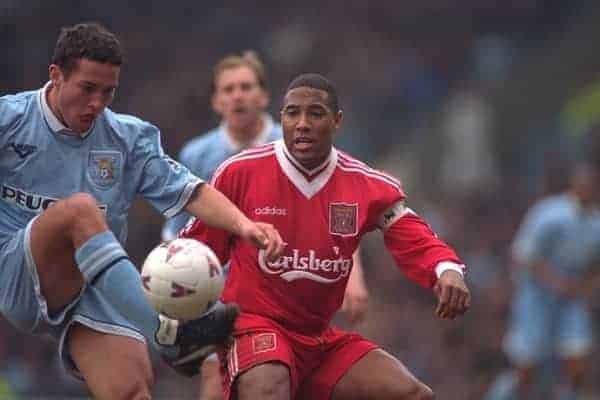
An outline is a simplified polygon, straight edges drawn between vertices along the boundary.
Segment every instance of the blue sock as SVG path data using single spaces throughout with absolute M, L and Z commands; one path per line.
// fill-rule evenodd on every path
M 174 351 L 177 349 L 165 348 L 156 341 L 156 335 L 160 325 L 159 316 L 147 300 L 143 291 L 139 272 L 129 259 L 126 253 L 112 232 L 107 231 L 94 235 L 77 250 L 75 256 L 76 261 L 87 283 L 97 288 L 105 297 L 122 315 L 136 326 L 146 338 L 157 350 L 168 351 Z
M 127 254 L 112 232 L 106 231 L 97 234 L 88 239 L 85 243 L 78 248 L 75 253 L 75 259 L 78 266 L 84 277 L 85 281 L 89 283 L 95 279 L 98 274 L 122 258 L 127 258 Z

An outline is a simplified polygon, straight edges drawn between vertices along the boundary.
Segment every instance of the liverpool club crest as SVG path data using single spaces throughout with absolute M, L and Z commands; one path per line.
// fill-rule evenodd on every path
M 89 176 L 93 183 L 102 188 L 107 189 L 111 187 L 120 179 L 122 159 L 121 153 L 114 151 L 90 151 L 88 162 Z
M 329 210 L 329 229 L 331 234 L 343 236 L 355 236 L 358 232 L 358 204 L 336 203 L 330 203 Z

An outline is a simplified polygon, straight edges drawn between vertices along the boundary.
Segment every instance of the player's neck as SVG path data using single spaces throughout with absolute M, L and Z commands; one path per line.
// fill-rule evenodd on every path
M 78 135 L 77 133 L 71 130 L 68 126 L 58 106 L 57 92 L 55 88 L 50 84 L 44 95 L 46 96 L 46 101 L 50 110 L 54 115 L 65 127 L 69 128 L 63 133 L 67 134 Z
M 572 189 L 569 193 L 569 195 L 573 198 L 577 205 L 580 212 L 582 213 L 586 213 L 595 210 L 596 204 L 592 199 L 590 199 L 583 197 L 578 194 L 576 190 Z
M 264 116 L 263 114 L 252 123 L 246 126 L 241 126 L 237 127 L 227 124 L 227 134 L 235 141 L 239 143 L 245 144 L 253 142 L 260 134 L 263 130 L 266 123 Z

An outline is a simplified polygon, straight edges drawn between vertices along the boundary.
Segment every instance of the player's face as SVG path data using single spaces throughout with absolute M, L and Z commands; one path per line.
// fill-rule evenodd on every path
M 281 121 L 284 134 L 284 141 L 289 152 L 304 168 L 311 169 L 317 167 L 329 156 L 333 142 L 333 138 L 341 123 L 342 115 L 341 111 L 334 113 L 329 107 L 327 101 L 328 92 L 307 87 L 300 87 L 291 90 L 286 94 L 281 114 Z
M 572 190 L 579 200 L 584 206 L 590 205 L 598 200 L 598 188 L 599 176 L 595 171 L 588 168 L 580 168 L 571 179 Z
M 217 77 L 215 83 L 215 92 L 212 100 L 213 108 L 231 128 L 237 131 L 243 131 L 248 128 L 255 126 L 257 122 L 268 105 L 269 101 L 269 97 L 267 93 L 260 85 L 257 77 L 253 70 L 246 66 L 239 66 L 239 67 L 224 69 Z M 251 130 L 248 135 L 255 134 Z
M 112 101 L 119 81 L 120 67 L 106 63 L 101 63 L 83 58 L 79 60 L 71 73 L 67 77 L 59 66 L 52 64 L 50 68 L 50 77 L 52 81 L 52 88 L 48 98 L 52 109 L 66 126 L 77 133 L 83 133 L 90 129 L 94 120 Z

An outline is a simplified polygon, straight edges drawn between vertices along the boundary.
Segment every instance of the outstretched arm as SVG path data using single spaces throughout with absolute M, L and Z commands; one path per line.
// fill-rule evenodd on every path
M 271 260 L 277 259 L 283 250 L 284 245 L 279 233 L 272 225 L 264 223 L 256 223 L 247 218 L 228 198 L 219 191 L 208 184 L 204 183 L 197 186 L 195 192 L 188 202 L 185 208 L 188 212 L 195 216 L 201 221 L 208 226 L 226 231 L 252 243 L 257 247 L 261 249 L 265 249 L 267 257 Z
M 407 277 L 419 284 L 433 289 L 438 299 L 436 313 L 440 318 L 451 319 L 466 312 L 470 305 L 470 293 L 464 280 L 464 265 L 453 250 L 435 235 L 427 223 L 415 213 L 405 206 L 404 202 L 400 201 L 384 213 L 379 225 L 384 232 L 385 245 L 391 253 L 399 267 Z

